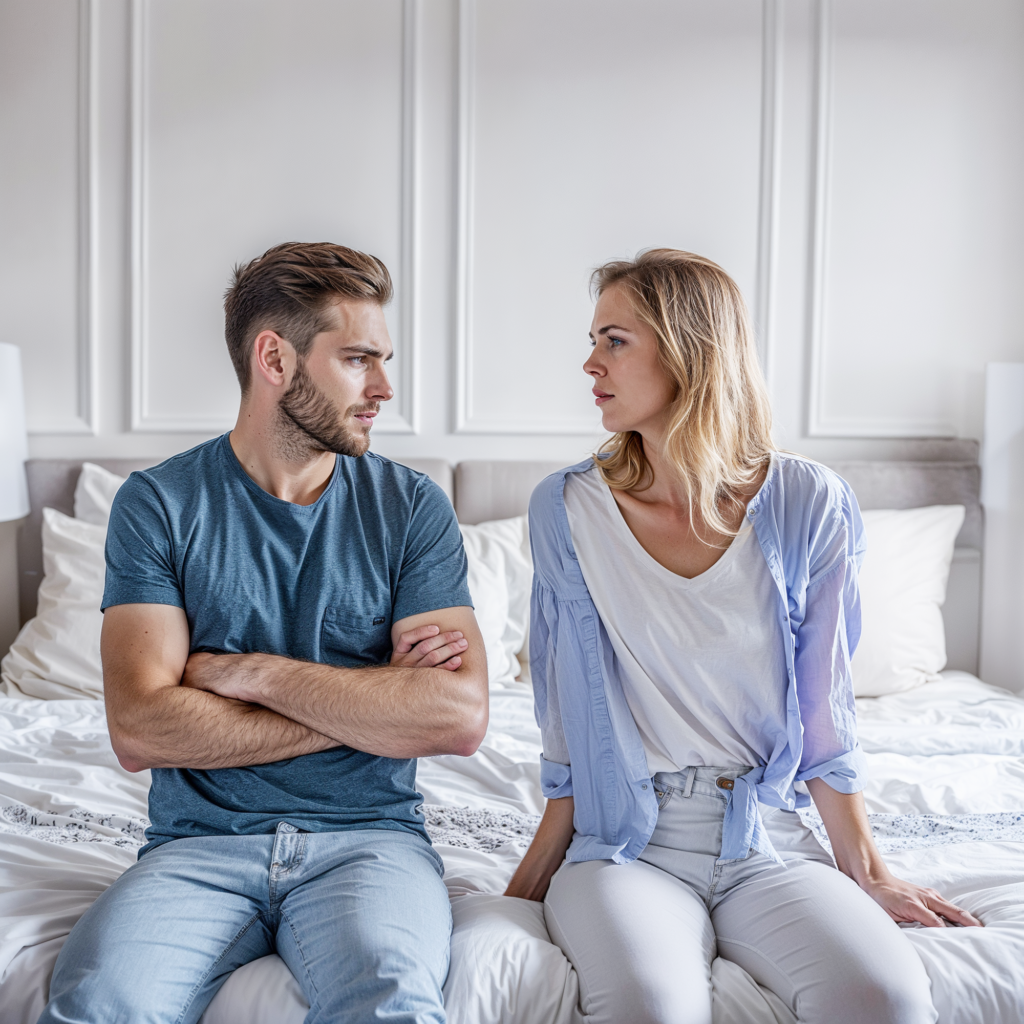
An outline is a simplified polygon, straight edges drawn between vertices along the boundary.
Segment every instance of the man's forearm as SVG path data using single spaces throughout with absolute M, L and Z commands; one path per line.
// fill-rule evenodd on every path
M 132 772 L 156 767 L 205 769 L 240 767 L 268 763 L 335 747 L 338 742 L 265 707 L 225 698 L 202 690 L 179 686 L 162 689 L 133 704 L 130 714 L 119 713 L 117 722 L 110 720 L 112 742 L 122 766 Z
M 486 678 L 465 669 L 450 671 L 439 668 L 409 668 L 386 666 L 352 669 L 296 661 L 273 655 L 213 655 L 199 668 L 194 681 L 185 675 L 188 682 L 263 705 L 275 712 L 352 748 L 397 759 L 446 753 L 467 754 L 474 752 L 486 729 L 487 713 Z

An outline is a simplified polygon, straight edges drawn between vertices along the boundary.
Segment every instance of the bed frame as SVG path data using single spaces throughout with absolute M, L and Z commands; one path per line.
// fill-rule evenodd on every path
M 851 484 L 863 509 L 906 508 L 940 504 L 964 504 L 967 515 L 957 540 L 944 612 L 949 667 L 977 673 L 979 643 L 983 523 L 980 495 L 979 443 L 972 440 L 931 441 L 927 458 L 914 461 L 835 461 L 827 463 Z M 460 522 L 470 524 L 524 514 L 532 490 L 543 477 L 561 467 L 562 463 L 541 461 L 463 461 L 455 467 L 440 459 L 407 459 L 403 463 L 432 477 L 452 500 Z M 20 617 L 23 623 L 35 614 L 38 589 L 43 570 L 41 528 L 43 507 L 53 507 L 69 515 L 73 514 L 73 494 L 83 460 L 36 459 L 27 463 L 31 513 L 19 529 L 18 549 Z M 88 459 L 121 476 L 153 465 L 155 460 Z

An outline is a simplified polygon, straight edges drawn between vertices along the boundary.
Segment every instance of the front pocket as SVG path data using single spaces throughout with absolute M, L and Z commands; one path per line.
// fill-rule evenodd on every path
M 389 614 L 381 612 L 370 612 L 363 615 L 338 615 L 328 611 L 324 616 L 321 629 L 320 644 L 321 660 L 325 663 L 345 667 L 388 664 L 391 653 L 391 622 Z

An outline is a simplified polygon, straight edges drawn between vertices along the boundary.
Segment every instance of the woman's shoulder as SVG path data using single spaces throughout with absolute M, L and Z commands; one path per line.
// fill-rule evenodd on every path
M 567 478 L 574 474 L 597 473 L 596 465 L 591 457 L 576 464 L 562 468 L 544 478 L 533 491 L 529 505 L 530 518 L 548 519 L 554 516 L 564 505 L 564 495 Z
M 811 459 L 794 453 L 778 451 L 773 454 L 773 466 L 767 481 L 772 491 L 777 493 L 784 503 L 797 502 L 806 507 L 842 511 L 856 504 L 852 490 L 847 482 L 832 469 Z
M 856 498 L 850 486 L 838 473 L 826 466 L 805 457 L 785 452 L 775 452 L 764 494 L 784 546 L 793 546 L 806 551 L 813 562 L 831 553 L 837 557 L 844 552 L 848 555 L 857 555 L 863 551 L 863 526 Z

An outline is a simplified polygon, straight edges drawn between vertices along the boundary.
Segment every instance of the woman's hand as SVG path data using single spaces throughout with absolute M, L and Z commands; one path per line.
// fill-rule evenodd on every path
M 967 911 L 952 904 L 933 889 L 921 887 L 898 878 L 886 869 L 881 877 L 862 880 L 859 884 L 889 915 L 896 922 L 918 922 L 928 927 L 946 927 L 946 921 L 966 926 L 983 926 L 982 922 Z
M 977 918 L 946 900 L 935 890 L 921 887 L 895 877 L 886 866 L 874 842 L 862 793 L 844 794 L 832 789 L 823 779 L 815 778 L 807 781 L 808 789 L 821 816 L 832 845 L 837 867 L 855 881 L 897 922 L 918 922 L 930 927 L 945 927 L 944 918 L 954 923 L 969 926 L 983 926 Z

